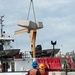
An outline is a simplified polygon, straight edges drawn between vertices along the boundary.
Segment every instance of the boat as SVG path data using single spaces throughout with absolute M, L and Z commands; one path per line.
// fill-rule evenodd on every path
M 5 35 L 4 33 L 2 24 L 3 20 L 2 21 L 3 16 L 1 16 L 1 30 L 0 45 L 0 75 L 27 75 L 28 71 L 33 67 L 31 65 L 34 60 L 35 60 L 39 63 L 38 64 L 42 63 L 46 66 L 44 67 L 47 67 L 45 63 L 46 61 L 49 64 L 50 70 L 48 74 L 49 75 L 72 75 L 70 74 L 75 75 L 75 68 L 74 64 L 75 58 L 71 56 L 67 55 L 69 56 L 55 56 L 59 53 L 60 49 L 59 48 L 57 49 L 55 48 L 56 42 L 55 40 L 55 42 L 51 41 L 52 46 L 53 44 L 53 49 L 47 49 L 43 50 L 42 47 L 42 45 L 37 45 L 37 46 L 35 45 L 36 37 L 37 30 L 41 29 L 42 27 L 43 29 L 43 23 L 41 22 L 35 22 L 28 20 L 19 20 L 17 24 L 19 25 L 17 26 L 20 26 L 24 28 L 25 29 L 23 29 L 16 31 L 15 30 L 15 34 L 17 34 L 21 33 L 26 32 L 30 33 L 31 51 L 27 52 L 29 51 L 25 51 L 24 53 L 19 50 L 21 49 L 15 49 L 11 48 L 11 44 L 10 46 L 11 40 L 13 43 L 14 39 L 10 37 Z M 32 3 L 33 0 L 31 0 Z M 30 55 L 32 56 L 29 56 Z

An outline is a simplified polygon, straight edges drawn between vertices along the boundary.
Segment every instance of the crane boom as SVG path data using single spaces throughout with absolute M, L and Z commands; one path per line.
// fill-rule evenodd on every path
M 15 33 L 15 35 L 18 34 L 25 32 L 29 31 L 27 30 L 29 29 L 23 29 L 15 31 L 14 35 Z

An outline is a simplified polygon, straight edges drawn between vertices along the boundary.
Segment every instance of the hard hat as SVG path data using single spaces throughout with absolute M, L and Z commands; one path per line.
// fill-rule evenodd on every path
M 44 64 L 40 64 L 39 67 L 40 69 L 44 69 Z
M 38 66 L 38 63 L 35 61 L 33 61 L 32 64 L 32 66 Z

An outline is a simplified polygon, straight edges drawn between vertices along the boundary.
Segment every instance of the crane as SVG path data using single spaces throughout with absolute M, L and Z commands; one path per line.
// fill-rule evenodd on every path
M 30 37 L 31 47 L 33 54 L 33 58 L 37 57 L 36 56 L 35 47 L 35 43 L 36 39 L 37 29 L 43 28 L 43 23 L 41 22 L 36 22 L 35 12 L 34 9 L 33 0 L 30 0 L 30 4 L 28 13 L 27 20 L 19 20 L 17 24 L 19 24 L 17 25 L 25 28 L 14 32 L 16 33 L 14 34 L 18 34 L 29 31 L 30 33 Z M 28 21 L 30 12 L 31 5 L 32 3 L 33 13 L 35 22 L 33 22 L 29 20 Z
M 27 20 L 19 20 L 18 23 L 19 27 L 20 26 L 25 28 L 20 30 L 15 31 L 14 35 L 15 33 L 15 35 L 18 34 L 25 32 L 30 31 L 30 37 L 31 47 L 33 54 L 33 58 L 37 57 L 36 56 L 36 54 L 35 50 L 36 52 L 35 47 L 35 43 L 36 39 L 37 29 L 43 28 L 43 26 L 42 22 L 37 22 L 37 23 Z

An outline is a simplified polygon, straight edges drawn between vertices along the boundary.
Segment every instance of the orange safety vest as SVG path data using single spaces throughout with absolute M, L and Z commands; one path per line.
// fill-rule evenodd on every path
M 45 70 L 43 69 L 38 70 L 40 71 L 41 75 L 46 75 Z
M 35 69 L 31 69 L 29 73 L 29 75 L 36 75 L 37 70 Z

